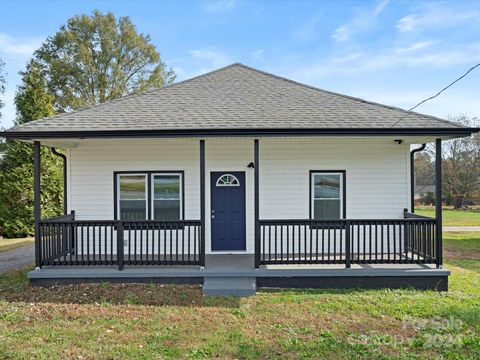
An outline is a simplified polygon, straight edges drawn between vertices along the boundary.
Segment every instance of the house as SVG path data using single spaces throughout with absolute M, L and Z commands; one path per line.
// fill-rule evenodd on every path
M 33 143 L 35 158 L 36 271 L 29 272 L 30 281 L 37 283 L 80 281 L 151 281 L 167 283 L 201 283 L 206 294 L 252 294 L 256 287 L 414 287 L 447 290 L 449 271 L 442 268 L 441 203 L 437 204 L 437 218 L 415 216 L 411 199 L 410 145 L 435 141 L 437 153 L 436 180 L 441 183 L 441 146 L 443 140 L 471 135 L 479 129 L 465 127 L 437 118 L 318 89 L 239 64 L 234 64 L 209 73 L 168 86 L 76 111 L 19 125 L 3 133 L 4 137 Z M 40 145 L 63 150 L 66 184 L 65 215 L 54 219 L 41 218 L 41 200 Z M 439 186 L 435 196 L 442 197 Z

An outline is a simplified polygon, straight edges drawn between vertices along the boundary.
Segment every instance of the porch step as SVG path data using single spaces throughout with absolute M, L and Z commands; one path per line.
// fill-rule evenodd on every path
M 226 297 L 231 296 L 248 296 L 255 295 L 256 291 L 256 277 L 205 277 L 204 282 L 202 289 L 203 294 L 213 296 L 222 296 Z

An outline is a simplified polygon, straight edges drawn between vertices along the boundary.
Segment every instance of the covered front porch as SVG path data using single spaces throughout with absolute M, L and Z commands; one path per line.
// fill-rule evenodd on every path
M 214 255 L 224 259 L 223 265 L 208 263 L 209 254 L 206 233 L 207 226 L 206 193 L 205 140 L 199 140 L 199 168 L 200 218 L 194 219 L 166 221 L 157 220 L 77 219 L 74 211 L 54 219 L 42 219 L 40 211 L 40 141 L 34 141 L 35 170 L 36 270 L 29 274 L 31 281 L 39 283 L 74 281 L 155 281 L 159 282 L 202 283 L 208 278 L 236 279 L 245 278 L 254 279 L 257 287 L 404 287 L 409 286 L 442 290 L 447 290 L 448 271 L 442 269 L 441 202 L 437 202 L 437 218 L 427 218 L 413 214 L 413 202 L 410 209 L 403 209 L 403 218 L 346 218 L 328 220 L 308 219 L 270 219 L 260 217 L 260 208 L 262 166 L 260 154 L 261 141 L 253 138 L 253 199 L 254 253 L 230 255 L 250 258 L 238 266 L 225 253 Z M 436 139 L 436 182 L 441 184 L 441 139 Z M 441 189 L 437 186 L 436 197 L 441 200 Z

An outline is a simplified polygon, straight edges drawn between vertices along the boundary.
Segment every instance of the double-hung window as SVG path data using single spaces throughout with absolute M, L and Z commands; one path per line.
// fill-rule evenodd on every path
M 311 171 L 311 217 L 318 220 L 325 219 L 340 219 L 344 217 L 345 179 L 345 171 L 333 172 L 319 172 Z
M 159 220 L 172 221 L 182 219 L 183 215 L 183 172 L 140 172 L 138 173 L 117 173 L 116 176 L 117 195 L 116 197 L 117 219 L 128 221 L 145 220 Z
M 147 219 L 147 174 L 122 174 L 117 177 L 119 191 L 118 202 L 118 215 L 119 219 L 128 221 L 143 220 Z
M 181 217 L 181 207 L 182 203 L 181 194 L 181 174 L 170 174 L 152 174 L 152 192 L 153 190 L 152 199 L 153 203 L 152 207 L 153 213 L 152 219 L 156 220 L 179 220 Z

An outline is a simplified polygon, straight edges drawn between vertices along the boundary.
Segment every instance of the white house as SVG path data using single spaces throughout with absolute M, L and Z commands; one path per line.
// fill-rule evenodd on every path
M 238 64 L 233 65 L 175 84 L 77 111 L 22 124 L 1 134 L 10 139 L 33 142 L 35 151 L 36 270 L 28 275 L 36 282 L 110 279 L 140 281 L 203 283 L 205 292 L 247 294 L 257 286 L 314 287 L 351 287 L 412 286 L 447 290 L 448 270 L 442 269 L 441 202 L 437 202 L 437 219 L 414 216 L 412 207 L 410 146 L 433 141 L 440 152 L 442 140 L 471 135 L 479 129 L 464 127 L 441 119 L 322 90 Z M 40 207 L 40 145 L 62 150 L 65 155 L 66 215 L 55 219 L 42 219 Z M 437 181 L 441 180 L 441 160 L 437 155 Z M 441 198 L 441 188 L 436 188 L 437 198 Z

